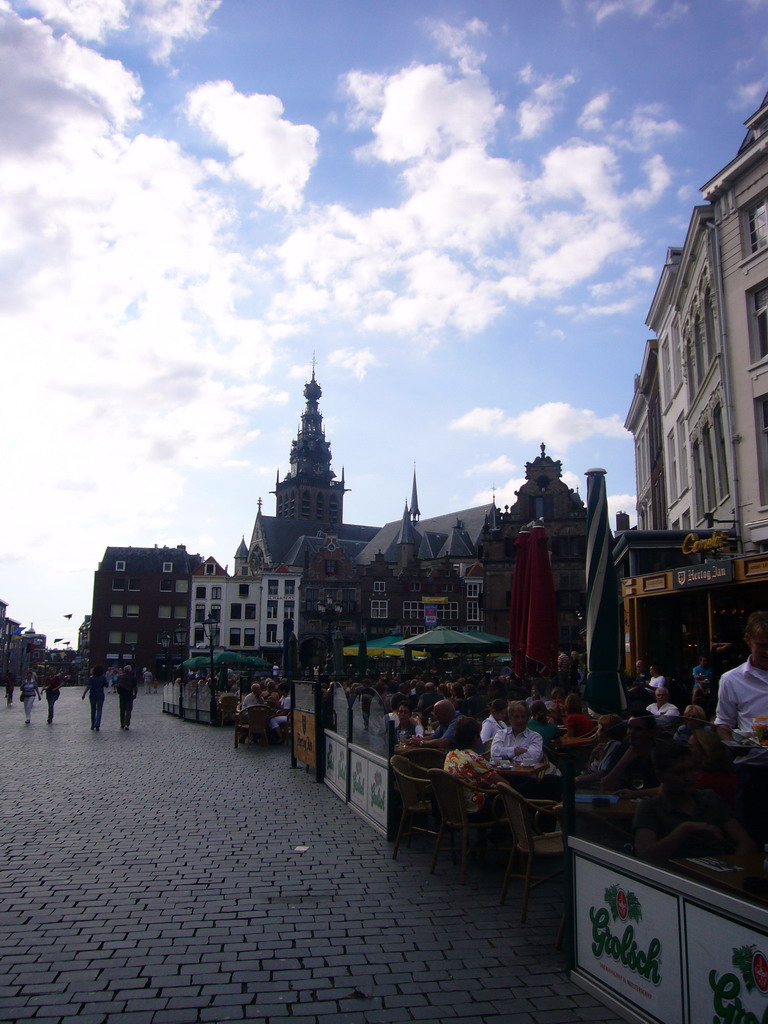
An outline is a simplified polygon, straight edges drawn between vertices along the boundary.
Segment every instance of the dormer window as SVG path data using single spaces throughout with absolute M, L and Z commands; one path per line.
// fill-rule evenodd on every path
M 120 572 L 124 572 L 126 568 L 126 564 L 124 560 L 119 560 L 115 562 L 115 570 L 113 571 Z
M 215 565 L 211 563 L 207 563 L 205 566 L 205 575 L 215 575 Z
M 162 572 L 173 572 L 173 562 L 163 562 L 163 567 Z

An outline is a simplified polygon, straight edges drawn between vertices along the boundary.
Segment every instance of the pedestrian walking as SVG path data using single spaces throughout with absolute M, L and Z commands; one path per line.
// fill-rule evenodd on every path
M 42 696 L 38 687 L 34 672 L 30 670 L 21 684 L 21 690 L 20 697 L 24 704 L 25 714 L 25 724 L 29 725 L 31 722 L 31 713 L 36 699 L 41 700 Z
M 62 677 L 54 671 L 47 679 L 44 684 L 45 695 L 48 706 L 48 714 L 47 723 L 52 724 L 54 716 L 54 706 L 60 695 L 60 690 L 62 683 Z
M 146 667 L 142 670 L 142 679 L 144 686 L 144 695 L 153 693 L 153 681 L 154 681 L 152 672 Z
M 97 665 L 92 668 L 92 673 L 85 686 L 81 698 L 83 700 L 88 693 L 91 709 L 91 730 L 99 732 L 105 695 L 108 688 L 108 683 L 103 666 Z
M 119 700 L 120 718 L 120 726 L 122 730 L 128 731 L 130 727 L 133 703 L 137 693 L 138 685 L 131 666 L 126 665 L 116 683 Z
M 107 682 L 107 692 L 113 692 L 113 685 L 116 674 L 116 670 L 111 666 L 107 668 L 105 675 Z
M 15 685 L 15 676 L 11 671 L 6 672 L 3 680 L 5 688 L 6 698 L 8 706 L 12 704 Z

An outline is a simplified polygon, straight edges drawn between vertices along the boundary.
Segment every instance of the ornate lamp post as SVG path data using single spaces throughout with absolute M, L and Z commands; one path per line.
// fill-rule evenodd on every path
M 209 646 L 210 664 L 210 718 L 212 726 L 218 725 L 216 694 L 214 678 L 214 651 L 219 641 L 220 629 L 220 624 L 219 620 L 210 615 L 203 623 Z
M 318 608 L 327 626 L 327 634 L 326 645 L 327 649 L 326 668 L 334 668 L 333 676 L 335 677 L 335 667 L 333 664 L 333 642 L 334 626 L 338 621 L 343 610 L 342 604 L 336 600 L 331 593 L 326 593 L 325 598 L 318 602 Z
M 184 715 L 183 704 L 184 680 L 184 668 L 183 663 L 185 659 L 185 651 L 187 643 L 188 632 L 185 626 L 179 624 L 174 631 L 174 642 L 179 649 L 180 655 L 179 675 L 180 679 L 179 704 L 179 717 L 183 719 Z

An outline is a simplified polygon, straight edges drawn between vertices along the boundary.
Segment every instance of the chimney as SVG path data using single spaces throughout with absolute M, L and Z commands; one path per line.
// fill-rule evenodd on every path
M 616 532 L 630 531 L 630 517 L 626 512 L 620 511 L 616 513 Z

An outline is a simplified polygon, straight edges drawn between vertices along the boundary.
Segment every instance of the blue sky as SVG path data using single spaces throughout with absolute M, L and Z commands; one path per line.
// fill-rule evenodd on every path
M 542 440 L 583 495 L 585 469 L 605 466 L 612 507 L 634 512 L 633 448 L 623 426 L 648 331 L 644 323 L 668 245 L 681 245 L 699 187 L 736 154 L 746 120 L 768 89 L 766 0 L 515 0 L 464 3 L 337 0 L 0 0 L 0 86 L 5 101 L 0 127 L 0 328 L 4 342 L 0 402 L 5 456 L 0 548 L 0 592 L 14 618 L 68 640 L 90 607 L 92 575 L 106 545 L 182 544 L 229 565 L 242 535 L 249 536 L 259 496 L 272 515 L 275 473 L 285 471 L 314 354 L 335 470 L 346 470 L 346 521 L 376 525 L 400 517 L 415 464 L 423 517 L 489 501 L 509 504 Z

